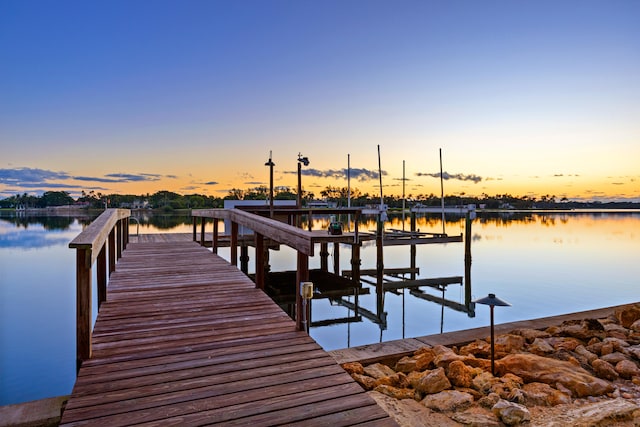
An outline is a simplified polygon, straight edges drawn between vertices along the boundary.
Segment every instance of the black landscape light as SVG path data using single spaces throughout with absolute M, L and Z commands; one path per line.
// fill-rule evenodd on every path
M 511 304 L 498 298 L 495 294 L 490 293 L 487 297 L 480 298 L 472 302 L 479 304 L 488 305 L 490 306 L 490 319 L 491 359 L 491 372 L 495 377 L 494 354 L 494 306 L 511 306 Z

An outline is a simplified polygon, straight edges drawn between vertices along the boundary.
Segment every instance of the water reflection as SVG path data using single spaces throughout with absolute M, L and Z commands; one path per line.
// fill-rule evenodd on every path
M 466 307 L 467 293 L 474 299 L 492 292 L 513 303 L 513 309 L 500 311 L 499 323 L 561 314 L 638 301 L 637 282 L 640 272 L 637 256 L 640 250 L 640 212 L 513 213 L 509 216 L 480 212 L 472 225 L 473 286 L 466 287 L 464 243 L 417 245 L 413 255 L 411 245 L 384 247 L 384 268 L 406 270 L 385 275 L 382 281 L 387 287 L 378 306 L 377 276 L 364 276 L 361 293 L 313 300 L 311 336 L 326 350 L 478 327 L 489 324 L 488 310 L 477 310 L 474 314 L 453 307 Z M 2 215 L 0 219 L 0 346 L 0 405 L 70 393 L 75 376 L 75 254 L 67 245 L 89 222 L 89 218 L 31 217 L 13 218 Z M 192 220 L 188 214 L 179 215 L 142 213 L 136 217 L 142 223 L 140 233 L 165 232 L 192 232 Z M 287 271 L 296 269 L 296 253 L 283 245 L 278 251 L 271 251 L 270 260 L 272 271 Z M 349 246 L 342 246 L 337 250 L 330 245 L 327 264 L 336 265 L 340 276 L 352 269 Z M 462 282 L 419 287 L 431 296 L 425 299 L 402 284 L 419 280 L 462 276 Z M 361 247 L 361 270 L 376 270 L 376 241 L 369 241 Z M 416 218 L 416 227 L 422 232 L 442 232 L 441 216 L 425 214 Z M 464 218 L 447 215 L 445 226 L 450 235 L 464 234 Z M 410 229 L 409 219 L 392 214 L 387 228 Z M 376 220 L 369 216 L 358 223 L 361 231 L 376 232 Z M 329 217 L 315 219 L 311 228 L 326 229 Z M 310 269 L 322 270 L 320 256 L 310 258 Z M 229 260 L 229 248 L 221 248 L 219 254 Z M 349 218 L 340 219 L 346 226 Z

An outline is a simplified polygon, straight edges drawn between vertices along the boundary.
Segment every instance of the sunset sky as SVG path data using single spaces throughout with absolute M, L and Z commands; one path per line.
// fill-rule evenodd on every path
M 404 160 L 407 194 L 440 194 L 438 151 L 442 148 L 445 194 L 554 195 L 559 198 L 640 201 L 640 0 L 471 1 L 283 0 L 179 1 L 149 0 L 71 1 L 1 0 L 0 5 L 0 199 L 18 193 L 38 194 L 48 190 L 64 190 L 77 197 L 82 190 L 106 193 L 141 194 L 165 190 L 223 196 L 232 188 L 244 189 L 269 184 L 268 157 L 272 150 L 276 185 L 295 186 L 298 152 L 311 159 L 303 171 L 303 188 L 318 195 L 327 186 L 346 186 L 347 155 L 351 155 L 352 187 L 378 194 L 378 144 L 380 148 L 384 194 L 401 194 Z

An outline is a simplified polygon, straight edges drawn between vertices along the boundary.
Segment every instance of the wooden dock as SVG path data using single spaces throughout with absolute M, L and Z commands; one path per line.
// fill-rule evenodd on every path
M 92 350 L 91 358 L 83 362 L 61 421 L 63 426 L 186 425 L 239 425 L 272 426 L 278 425 L 391 426 L 397 425 L 311 337 L 296 328 L 296 324 L 237 268 L 198 244 L 174 236 L 160 235 L 154 238 L 132 238 L 110 276 L 106 300 L 101 305 L 91 338 Z

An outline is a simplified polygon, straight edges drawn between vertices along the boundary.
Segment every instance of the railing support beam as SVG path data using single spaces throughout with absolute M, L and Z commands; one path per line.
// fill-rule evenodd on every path
M 91 281 L 91 250 L 85 249 L 78 249 L 76 253 L 76 330 L 77 368 L 78 370 L 84 360 L 88 360 L 91 356 L 91 304 L 92 300 Z

